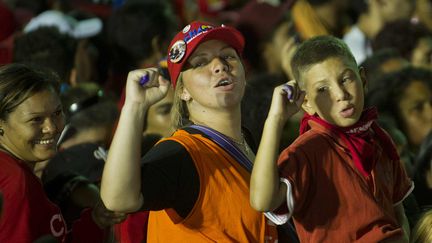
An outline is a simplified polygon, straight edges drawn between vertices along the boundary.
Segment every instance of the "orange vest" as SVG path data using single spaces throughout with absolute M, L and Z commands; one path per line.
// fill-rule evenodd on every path
M 249 189 L 250 173 L 245 169 L 226 152 L 212 141 L 199 134 L 190 134 L 183 130 L 179 130 L 172 137 L 165 139 L 176 141 L 186 148 L 195 164 L 200 180 L 200 191 L 196 203 L 188 216 L 183 219 L 172 209 L 167 209 L 159 211 L 151 211 L 148 226 L 148 242 L 273 242 L 277 242 L 277 234 L 275 226 L 266 220 L 263 214 L 256 211 L 249 204 Z

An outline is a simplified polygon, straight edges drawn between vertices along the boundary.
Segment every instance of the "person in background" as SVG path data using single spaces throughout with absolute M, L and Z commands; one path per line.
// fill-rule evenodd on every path
M 171 112 L 173 104 L 174 98 L 174 91 L 170 88 L 167 95 L 160 101 L 155 104 L 149 108 L 148 112 L 146 115 L 146 121 L 145 126 L 143 130 L 144 131 L 143 136 L 150 136 L 153 134 L 161 136 L 160 138 L 169 137 L 174 131 L 171 125 Z
M 298 32 L 302 40 L 306 40 L 313 37 L 323 35 L 331 35 L 339 37 L 342 37 L 347 26 L 348 22 L 347 10 L 350 2 L 346 0 L 296 0 L 292 8 L 292 16 L 295 24 L 295 28 Z
M 0 191 L 2 191 L 5 202 L 3 206 L 3 214 L 0 220 L 0 242 L 32 242 L 42 237 L 56 238 L 60 242 L 103 242 L 106 233 L 103 229 L 121 221 L 125 218 L 124 214 L 109 212 L 100 201 L 92 210 L 86 209 L 71 228 L 67 228 L 59 208 L 48 199 L 42 187 L 40 180 L 33 173 L 34 166 L 38 163 L 49 159 L 55 155 L 57 151 L 56 144 L 64 125 L 63 112 L 59 96 L 59 78 L 47 72 L 38 71 L 21 64 L 11 64 L 0 67 L 0 88 L 2 96 L 0 106 L 0 162 L 1 166 L 0 175 Z
M 431 56 L 432 50 L 432 32 L 427 29 L 422 23 L 414 23 L 409 20 L 397 20 L 385 25 L 372 42 L 372 47 L 374 52 L 381 49 L 391 48 L 398 51 L 401 56 L 410 62 L 413 66 L 418 67 L 432 69 L 432 60 Z
M 73 87 L 61 94 L 61 98 L 66 117 L 67 125 L 68 130 L 64 132 L 62 139 L 59 143 L 59 148 L 64 149 L 78 144 L 87 143 L 92 143 L 97 144 L 105 148 L 109 148 L 118 116 L 118 111 L 115 99 L 106 95 L 98 85 L 80 85 L 76 87 Z
M 371 42 L 380 31 L 386 23 L 401 19 L 409 19 L 412 15 L 415 5 L 414 1 L 410 0 L 359 0 L 357 1 L 352 1 L 351 4 L 353 11 L 359 15 L 356 23 L 352 25 L 349 31 L 343 35 L 343 39 L 350 49 L 358 63 L 362 63 L 366 58 L 372 54 L 372 47 Z
M 261 136 L 266 116 L 265 114 L 268 110 L 271 104 L 272 94 L 275 87 L 280 85 L 284 83 L 279 76 L 275 75 L 267 74 L 261 74 L 254 77 L 248 80 L 248 84 L 246 87 L 245 94 L 242 101 L 242 123 L 251 133 L 253 135 L 254 141 L 260 141 Z
M 62 93 L 60 97 L 65 115 L 66 125 L 57 143 L 59 151 L 55 156 L 46 161 L 45 166 L 37 166 L 35 172 L 41 173 L 41 179 L 45 190 L 50 200 L 58 205 L 68 226 L 72 224 L 80 216 L 81 211 L 96 204 L 100 199 L 100 195 L 98 187 L 100 180 L 104 160 L 106 156 L 102 156 L 106 151 L 111 141 L 113 130 L 117 120 L 118 112 L 115 102 L 104 96 L 102 92 L 96 84 L 85 87 L 81 84 L 77 87 L 73 87 Z M 89 176 L 88 170 L 92 168 L 95 172 L 99 168 L 99 178 L 93 178 L 96 176 Z
M 377 85 L 378 80 L 385 74 L 400 70 L 405 67 L 409 66 L 409 61 L 402 57 L 397 51 L 393 49 L 388 48 L 386 49 L 382 49 L 377 51 L 370 56 L 365 59 L 360 65 L 360 66 L 364 68 L 366 77 L 368 81 L 367 86 L 367 92 L 374 90 Z
M 61 91 L 63 92 L 69 88 L 74 81 L 70 80 L 74 71 L 74 58 L 77 44 L 76 39 L 66 34 L 62 33 L 55 27 L 40 27 L 40 28 L 16 37 L 13 52 L 13 62 L 21 63 L 34 66 L 38 68 L 43 68 L 55 72 L 60 77 L 61 83 Z
M 118 96 L 118 108 L 121 110 L 125 101 L 125 86 L 128 72 L 139 68 L 158 67 L 161 72 L 165 75 L 167 74 L 165 52 L 168 47 L 170 39 L 175 32 L 176 24 L 172 16 L 172 11 L 167 1 L 128 1 L 123 5 L 116 9 L 108 19 L 107 24 L 107 37 L 110 50 L 109 77 L 105 85 L 105 90 Z M 142 131 L 141 148 L 141 155 L 147 152 L 159 139 L 170 135 L 174 132 L 170 122 L 170 118 L 173 96 L 173 89 L 164 98 L 149 108 L 145 115 L 145 121 L 142 128 L 138 130 Z M 146 238 L 148 211 L 142 211 L 131 214 L 129 214 L 127 220 L 115 226 L 116 237 L 121 241 L 130 240 L 133 242 L 144 242 Z
M 416 5 L 414 17 L 413 19 L 422 23 L 430 30 L 428 31 L 432 31 L 432 2 L 429 0 L 416 0 Z
M 397 71 L 386 75 L 377 81 L 375 88 L 368 93 L 366 97 L 366 104 L 369 106 L 376 106 L 381 113 L 387 114 L 395 120 L 397 127 L 408 138 L 408 147 L 411 153 L 417 154 L 421 143 L 432 130 L 432 71 L 427 69 L 409 66 Z
M 418 220 L 421 213 L 421 209 L 417 201 L 414 191 L 418 189 L 418 185 L 415 181 L 414 176 L 414 163 L 415 159 L 413 153 L 410 151 L 407 137 L 398 127 L 394 117 L 388 114 L 381 112 L 377 120 L 378 124 L 387 132 L 392 139 L 394 143 L 404 169 L 409 177 L 413 179 L 415 187 L 413 192 L 407 196 L 403 202 L 404 210 L 408 220 L 411 229 L 413 228 Z
M 245 37 L 248 41 L 245 45 L 244 59 L 249 78 L 253 78 L 256 75 L 260 75 L 265 72 L 272 74 L 280 75 L 282 79 L 286 77 L 283 69 L 284 57 L 288 58 L 284 60 L 289 60 L 289 57 L 292 52 L 294 44 L 294 35 L 299 38 L 295 30 L 293 22 L 289 13 L 289 9 L 292 5 L 292 2 L 286 1 L 277 6 L 271 4 L 263 1 L 254 0 L 249 2 L 238 11 L 238 17 L 234 25 Z
M 109 77 L 105 85 L 105 91 L 113 93 L 124 101 L 124 89 L 128 72 L 136 69 L 157 66 L 161 60 L 165 58 L 165 52 L 176 26 L 170 9 L 165 1 L 152 1 L 146 2 L 136 1 L 127 2 L 122 6 L 114 11 L 107 21 L 107 39 L 110 57 L 109 70 Z
M 375 108 L 364 109 L 364 87 L 366 83 L 363 70 L 359 69 L 355 60 L 345 43 L 340 39 L 329 36 L 321 36 L 303 42 L 296 51 L 291 64 L 295 79 L 274 89 L 273 98 L 252 172 L 250 200 L 253 208 L 262 212 L 274 211 L 272 221 L 279 224 L 285 222 L 292 216 L 301 242 L 318 242 L 322 241 L 337 242 L 396 242 L 409 240 L 409 225 L 401 202 L 410 194 L 414 186 L 403 168 L 391 138 L 376 124 L 377 112 Z M 287 119 L 301 108 L 306 112 L 302 120 L 298 139 L 278 155 L 278 146 L 282 129 Z
M 416 187 L 413 192 L 421 209 L 424 211 L 428 210 L 432 210 L 432 131 L 424 140 L 422 143 L 414 165 L 414 180 Z
M 173 39 L 168 50 L 168 68 L 174 92 L 173 124 L 177 130 L 173 135 L 159 142 L 140 159 L 141 136 L 139 131 L 143 128 L 145 114 L 150 106 L 163 98 L 170 88 L 170 82 L 159 75 L 156 67 L 129 72 L 126 88 L 126 99 L 120 117 L 119 123 L 109 151 L 102 178 L 101 195 L 104 202 L 110 210 L 121 212 L 135 212 L 139 210 L 150 210 L 147 242 L 200 242 L 207 241 L 230 242 L 277 242 L 277 234 L 275 225 L 269 224 L 264 215 L 251 208 L 249 202 L 249 183 L 251 164 L 255 156 L 247 132 L 241 128 L 241 102 L 246 85 L 245 72 L 241 57 L 245 39 L 238 30 L 227 26 L 215 26 L 210 23 L 195 21 L 186 26 Z

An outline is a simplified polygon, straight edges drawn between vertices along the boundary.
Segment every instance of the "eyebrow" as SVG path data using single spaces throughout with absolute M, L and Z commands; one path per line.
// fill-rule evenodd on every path
M 318 81 L 317 81 L 313 83 L 313 87 L 319 86 L 319 85 L 323 84 L 327 84 L 328 82 L 328 80 L 327 79 L 323 79 Z
M 354 74 L 355 76 L 355 71 L 352 69 L 347 67 L 347 68 L 343 70 L 339 75 L 338 73 L 338 78 L 340 78 L 348 73 L 350 74 Z M 328 80 L 327 79 L 324 79 L 317 81 L 313 84 L 313 88 L 314 87 L 320 84 L 324 83 L 328 83 Z
M 39 112 L 35 111 L 37 112 L 30 112 L 23 115 L 29 115 L 27 116 L 33 115 L 37 115 L 45 113 L 43 112 Z M 56 111 L 62 108 L 62 105 L 60 104 L 56 107 L 55 111 Z

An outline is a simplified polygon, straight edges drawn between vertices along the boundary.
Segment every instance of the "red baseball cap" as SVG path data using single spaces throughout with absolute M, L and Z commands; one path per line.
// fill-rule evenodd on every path
M 198 45 L 208 40 L 219 40 L 228 44 L 234 48 L 240 56 L 241 55 L 244 47 L 245 41 L 243 36 L 239 31 L 234 28 L 223 25 L 219 26 L 215 26 L 207 22 L 195 21 L 184 27 L 173 39 L 168 49 L 168 56 L 167 61 L 168 65 L 168 69 L 173 87 L 175 87 L 180 73 L 189 56 L 191 55 Z

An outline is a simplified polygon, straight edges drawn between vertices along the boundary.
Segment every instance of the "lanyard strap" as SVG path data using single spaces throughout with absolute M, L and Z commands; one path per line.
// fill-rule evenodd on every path
M 198 130 L 202 132 L 211 138 L 214 142 L 220 146 L 225 150 L 232 156 L 233 156 L 238 163 L 239 163 L 250 172 L 252 171 L 253 164 L 252 163 L 246 155 L 235 145 L 233 143 L 231 139 L 219 132 L 211 128 L 199 125 L 191 125 L 190 127 Z

